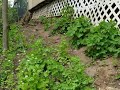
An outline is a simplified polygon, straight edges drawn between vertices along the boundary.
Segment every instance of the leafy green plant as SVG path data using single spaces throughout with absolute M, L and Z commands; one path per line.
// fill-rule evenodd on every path
M 10 26 L 9 38 L 10 36 L 9 41 L 10 45 L 9 43 L 10 48 L 10 52 L 11 51 L 24 52 L 27 47 L 26 43 L 25 42 L 25 38 L 23 34 L 22 35 L 22 31 L 20 31 L 20 27 L 21 28 L 19 25 L 13 24 Z
M 5 54 L 4 55 L 5 58 L 2 60 L 0 60 L 0 87 L 5 89 L 9 89 L 7 88 L 12 89 L 15 83 L 14 82 L 14 76 L 13 67 L 14 69 L 13 60 L 15 56 L 15 53 L 7 53 Z
M 10 5 L 8 5 L 8 23 L 11 24 L 15 23 L 16 22 L 18 18 L 17 13 L 17 9 L 13 7 L 10 7 Z M 3 25 L 2 20 L 2 1 L 0 1 L 0 40 L 2 38 L 2 32 L 3 26 L 2 23 Z M 1 47 L 0 45 L 0 49 L 1 51 Z M 0 42 L 1 42 L 2 41 L 0 41 Z
M 70 20 L 69 22 L 66 18 L 58 18 L 58 19 L 55 25 L 54 26 L 52 33 L 53 35 L 56 34 L 63 34 L 67 32 L 67 26 L 68 28 L 70 24 Z
M 63 17 L 68 19 L 72 19 L 74 12 L 74 10 L 72 6 L 66 5 L 61 11 L 62 18 Z
M 17 54 L 19 53 L 19 54 L 23 52 L 23 54 L 25 50 L 24 47 L 25 47 L 23 34 L 22 33 L 20 30 L 20 26 L 16 24 L 12 24 L 10 27 L 9 36 L 10 34 L 9 41 L 9 47 L 10 49 L 8 51 L 4 52 L 3 53 L 1 49 L 0 60 L 0 85 L 1 89 L 6 89 L 13 90 L 13 88 L 15 88 L 16 81 L 15 76 L 15 68 L 14 61 L 16 57 Z
M 66 47 L 68 46 L 66 42 L 64 41 L 59 45 L 58 46 L 50 47 L 46 46 L 41 39 L 35 42 L 32 47 L 33 49 L 24 59 L 20 64 L 19 68 L 17 69 L 19 70 L 18 75 L 18 89 L 23 90 L 44 90 L 82 90 L 93 90 L 93 88 L 91 86 L 93 79 L 87 76 L 84 71 L 85 70 L 84 66 L 80 61 L 78 57 L 72 56 L 67 53 L 67 49 Z
M 0 53 L 2 53 L 2 34 L 0 37 Z
M 42 24 L 45 24 L 47 21 L 47 17 L 43 16 L 40 16 L 39 19 Z
M 115 76 L 115 79 L 118 80 L 120 79 L 120 74 L 119 74 Z
M 12 24 L 16 22 L 17 20 L 18 22 L 18 17 L 17 8 L 11 7 L 9 5 L 8 12 L 8 20 L 9 24 Z
M 51 24 L 51 19 L 44 16 L 40 16 L 39 18 L 40 22 L 44 25 L 45 32 L 46 31 L 50 28 Z
M 58 19 L 54 25 L 54 27 L 52 33 L 53 34 L 57 34 L 55 33 L 62 34 L 63 34 L 67 32 L 67 26 L 68 28 L 71 22 L 72 22 L 74 11 L 73 7 L 67 5 L 67 6 L 62 9 L 61 13 L 61 17 Z
M 90 31 L 90 29 L 92 25 L 92 24 L 89 19 L 83 16 L 80 17 L 75 19 L 74 20 L 67 29 L 68 29 L 67 35 L 72 38 L 71 39 L 70 41 L 72 45 L 76 48 L 80 48 L 81 46 L 85 45 L 85 39 Z
M 96 59 L 97 58 L 104 58 L 108 56 L 112 56 L 119 57 L 120 55 L 120 32 L 118 28 L 116 28 L 116 23 L 112 21 L 108 22 L 102 21 L 99 25 L 92 28 L 89 34 L 87 39 L 86 40 L 87 49 L 86 52 L 87 55 Z
M 48 30 L 52 25 L 53 27 L 52 35 L 53 34 L 57 34 L 55 33 L 63 34 L 67 32 L 67 27 L 69 27 L 69 23 L 70 24 L 72 19 L 73 19 L 74 10 L 73 7 L 67 5 L 67 6 L 62 9 L 61 12 L 61 17 L 56 20 L 56 18 L 48 18 L 44 16 L 40 16 L 39 18 L 40 22 L 44 25 L 45 30 Z
M 15 23 L 17 20 L 17 13 L 16 8 L 12 7 L 11 8 L 9 4 L 8 6 L 8 23 L 11 24 Z M 3 27 L 2 16 L 2 0 L 0 0 L 0 53 L 2 53 L 2 33 L 3 29 L 2 31 Z

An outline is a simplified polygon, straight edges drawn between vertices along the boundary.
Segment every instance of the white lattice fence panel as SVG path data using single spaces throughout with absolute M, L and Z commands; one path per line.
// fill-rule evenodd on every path
M 51 16 L 59 16 L 62 8 L 65 6 L 65 2 L 69 4 L 69 5 L 74 7 L 75 13 L 74 12 L 74 17 L 78 17 L 83 15 L 91 19 L 92 23 L 97 24 L 101 21 L 103 20 L 110 21 L 108 20 L 112 19 L 116 21 L 118 26 L 120 26 L 120 0 L 56 0 L 47 5 L 41 8 L 37 11 L 36 12 L 35 14 L 34 12 L 34 18 L 39 18 L 37 17 L 42 15 L 50 17 Z

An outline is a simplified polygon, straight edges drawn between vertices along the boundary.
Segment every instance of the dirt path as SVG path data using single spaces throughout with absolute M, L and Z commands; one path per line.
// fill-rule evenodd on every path
M 87 66 L 86 71 L 86 72 L 89 76 L 94 77 L 95 81 L 94 84 L 97 89 L 98 90 L 120 90 L 120 80 L 116 80 L 115 77 L 119 71 L 120 69 L 120 64 L 119 60 L 113 59 L 115 58 L 110 58 L 105 60 L 99 61 L 101 60 L 97 61 L 92 62 L 94 61 L 93 60 L 86 56 L 84 53 L 85 48 L 82 48 L 78 50 L 73 50 L 71 49 L 70 51 L 72 54 L 80 57 L 82 62 Z M 30 25 L 30 24 L 23 27 L 24 33 L 26 37 L 27 39 L 28 37 L 28 40 L 33 37 L 36 37 L 32 40 L 35 40 L 40 37 L 44 38 L 43 39 L 46 43 L 46 44 L 50 45 L 59 44 L 62 38 L 61 37 L 63 36 L 59 35 L 55 36 L 50 36 L 50 31 L 44 31 L 44 27 L 38 22 L 36 22 L 32 25 Z

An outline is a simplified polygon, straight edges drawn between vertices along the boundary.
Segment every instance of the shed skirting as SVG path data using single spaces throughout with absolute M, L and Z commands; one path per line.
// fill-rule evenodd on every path
M 75 11 L 74 16 L 74 17 L 78 17 L 82 15 L 86 16 L 86 17 L 90 18 L 93 24 L 97 24 L 101 21 L 104 20 L 108 21 L 111 20 L 111 19 L 116 21 L 118 26 L 120 26 L 120 0 L 56 0 L 52 2 L 35 11 L 33 15 L 33 19 L 36 19 L 43 15 L 48 17 L 55 16 L 59 16 L 62 8 L 65 7 L 65 2 L 66 2 L 71 6 L 73 6 Z

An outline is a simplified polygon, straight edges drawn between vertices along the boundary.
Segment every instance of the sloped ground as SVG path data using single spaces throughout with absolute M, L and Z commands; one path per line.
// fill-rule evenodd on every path
M 85 52 L 85 48 L 85 47 L 78 50 L 70 49 L 69 52 L 70 53 L 79 57 L 80 57 L 82 62 L 87 66 L 86 71 L 86 73 L 90 76 L 94 77 L 95 81 L 94 84 L 97 89 L 98 90 L 120 90 L 120 80 L 116 80 L 115 77 L 120 71 L 120 63 L 119 61 L 120 59 L 110 58 L 109 59 L 93 61 L 93 60 L 85 55 L 84 50 Z M 23 31 L 28 41 L 32 38 L 34 40 L 35 40 L 40 37 L 42 37 L 44 41 L 45 41 L 47 45 L 50 45 L 59 44 L 62 39 L 62 37 L 66 37 L 64 38 L 68 39 L 67 37 L 60 35 L 52 36 L 50 35 L 50 31 L 44 31 L 44 29 L 43 25 L 36 21 L 35 22 L 27 25 L 23 26 Z

